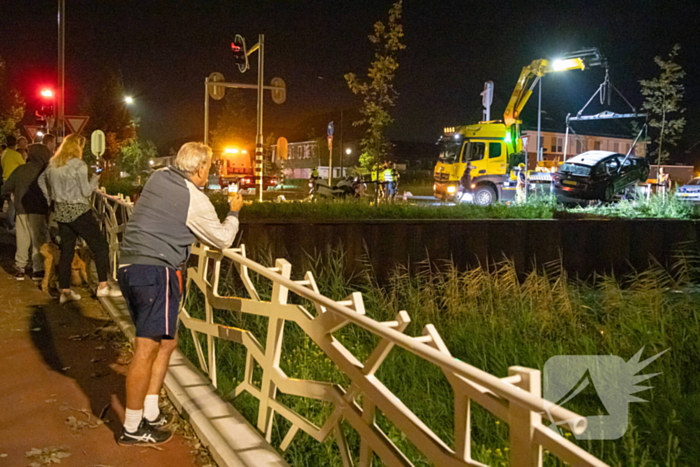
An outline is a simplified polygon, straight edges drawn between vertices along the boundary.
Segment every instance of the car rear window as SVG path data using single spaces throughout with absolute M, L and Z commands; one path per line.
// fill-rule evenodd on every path
M 591 167 L 587 166 L 569 163 L 564 163 L 558 170 L 563 173 L 568 173 L 574 175 L 584 176 L 588 176 L 591 171 Z

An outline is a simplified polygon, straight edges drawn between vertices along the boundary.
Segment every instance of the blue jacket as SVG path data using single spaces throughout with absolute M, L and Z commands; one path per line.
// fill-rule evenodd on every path
M 214 207 L 206 195 L 202 193 L 184 173 L 172 167 L 156 171 L 151 175 L 142 192 L 127 224 L 120 252 L 120 265 L 141 264 L 167 266 L 177 270 L 189 257 L 191 245 L 197 240 L 221 250 L 230 247 L 234 240 L 239 228 L 238 213 L 231 211 L 223 223 L 219 221 Z

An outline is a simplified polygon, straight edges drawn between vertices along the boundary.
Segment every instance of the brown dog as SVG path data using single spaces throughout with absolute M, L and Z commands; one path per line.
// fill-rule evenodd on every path
M 56 268 L 60 258 L 60 251 L 59 246 L 52 242 L 44 244 L 39 251 L 44 256 L 45 270 L 45 275 L 42 281 L 42 291 L 47 292 L 52 288 L 58 289 L 58 278 Z M 87 269 L 87 265 L 90 261 L 90 251 L 85 247 L 76 249 L 72 264 L 71 279 L 71 284 L 75 286 L 89 283 Z

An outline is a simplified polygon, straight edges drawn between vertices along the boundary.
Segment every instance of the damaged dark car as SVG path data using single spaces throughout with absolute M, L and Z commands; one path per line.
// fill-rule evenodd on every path
M 616 195 L 624 193 L 635 186 L 639 182 L 645 182 L 648 178 L 650 167 L 645 158 L 605 151 L 596 150 L 585 152 L 566 161 L 552 177 L 552 190 L 559 200 L 599 200 L 603 202 L 611 202 Z

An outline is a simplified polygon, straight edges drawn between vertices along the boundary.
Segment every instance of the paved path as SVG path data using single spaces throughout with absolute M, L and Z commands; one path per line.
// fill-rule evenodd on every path
M 116 467 L 139 466 L 196 466 L 192 447 L 180 434 L 160 449 L 118 446 L 115 440 L 121 426 L 120 415 L 123 411 L 125 371 L 129 356 L 124 350 L 124 340 L 99 303 L 81 290 L 83 298 L 80 302 L 59 307 L 58 301 L 44 294 L 28 279 L 22 282 L 15 281 L 11 273 L 14 246 L 8 244 L 4 229 L 0 237 L 0 466 L 28 466 L 32 461 L 44 466 L 40 454 L 31 459 L 25 454 L 33 449 L 44 450 L 44 461 L 52 454 L 61 461 L 59 465 Z M 107 422 L 96 426 L 96 416 L 88 417 L 89 412 L 98 416 L 104 411 Z

